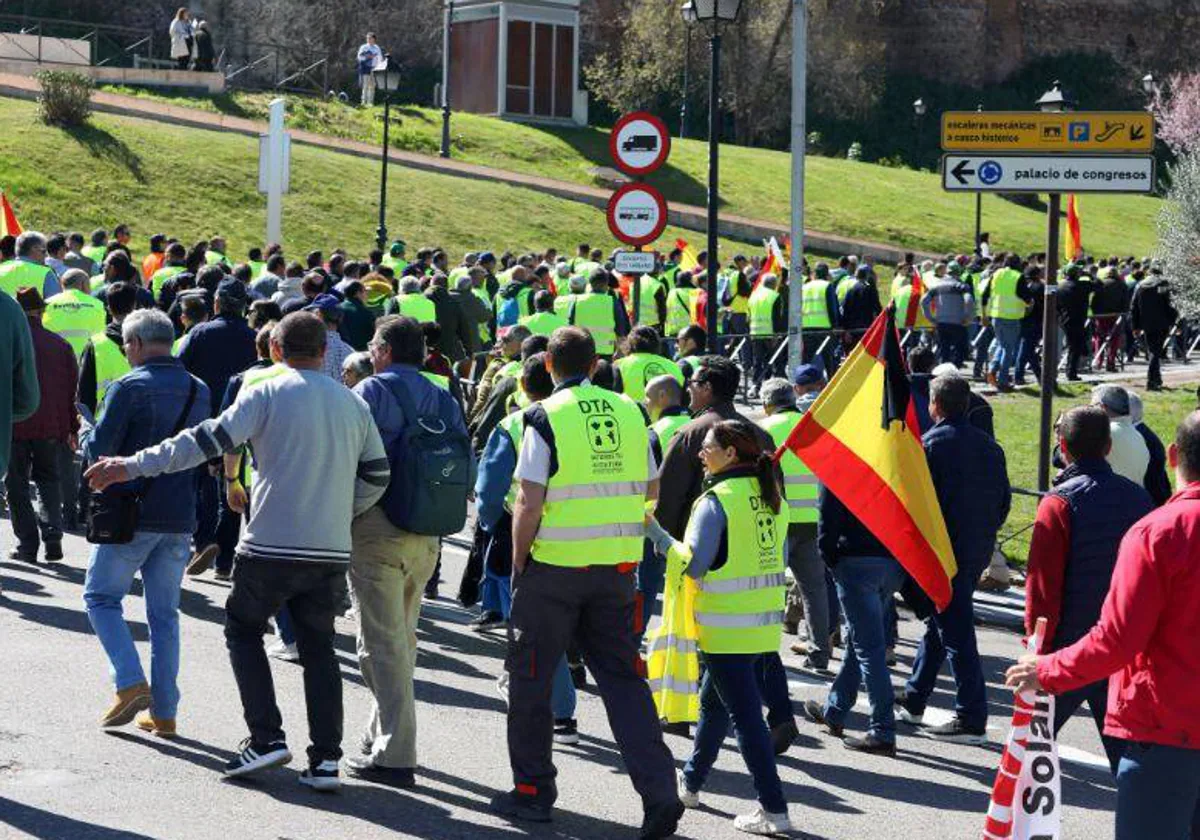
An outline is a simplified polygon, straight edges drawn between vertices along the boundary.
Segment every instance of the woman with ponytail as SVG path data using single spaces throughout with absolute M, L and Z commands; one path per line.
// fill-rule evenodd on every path
M 762 836 L 791 830 L 770 733 L 762 714 L 763 696 L 759 687 L 763 660 L 778 653 L 784 616 L 787 514 L 770 452 L 763 449 L 757 429 L 743 419 L 720 421 L 707 432 L 699 453 L 706 475 L 702 493 L 693 506 L 683 542 L 676 541 L 651 518 L 647 531 L 657 550 L 680 564 L 697 589 L 694 611 L 704 672 L 699 688 L 699 715 L 692 755 L 678 778 L 679 795 L 685 807 L 698 807 L 700 792 L 732 724 L 736 731 L 738 746 L 753 779 L 760 807 L 755 812 L 734 818 L 735 829 Z

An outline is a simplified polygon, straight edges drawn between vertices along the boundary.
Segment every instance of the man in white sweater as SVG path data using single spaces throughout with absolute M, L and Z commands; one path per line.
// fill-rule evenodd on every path
M 1112 440 L 1112 446 L 1107 459 L 1114 472 L 1121 475 L 1140 486 L 1144 486 L 1150 458 L 1149 450 L 1140 432 L 1134 427 L 1131 417 L 1131 403 L 1128 392 L 1123 387 L 1115 385 L 1101 385 L 1092 390 L 1092 404 L 1103 408 L 1109 417 Z
M 304 311 L 285 316 L 271 336 L 272 345 L 290 371 L 243 390 L 232 406 L 218 416 L 127 458 L 103 458 L 86 473 L 92 487 L 98 490 L 116 482 L 191 469 L 249 443 L 254 451 L 257 474 L 252 490 L 250 516 L 238 547 L 232 588 L 226 603 L 226 639 L 250 734 L 224 769 L 227 776 L 240 776 L 291 761 L 287 747 L 263 640 L 269 618 L 286 604 L 295 624 L 309 710 L 310 733 L 309 766 L 300 776 L 301 783 L 322 791 L 338 788 L 343 718 L 341 675 L 334 651 L 334 617 L 344 596 L 351 545 L 351 520 L 381 499 L 391 474 L 379 432 L 364 400 L 321 372 L 327 331 L 319 316 Z

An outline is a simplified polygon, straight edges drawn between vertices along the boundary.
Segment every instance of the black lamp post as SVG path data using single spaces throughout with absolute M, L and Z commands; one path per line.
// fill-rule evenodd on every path
M 709 353 L 717 353 L 717 311 L 719 307 L 717 286 L 718 252 L 718 173 L 720 113 L 719 98 L 720 24 L 736 21 L 743 0 L 690 0 L 681 10 L 686 23 L 694 13 L 693 22 L 708 24 L 711 59 L 709 86 L 709 167 L 707 191 L 707 252 L 706 281 L 708 300 L 706 311 L 707 349 Z M 685 11 L 690 6 L 692 12 Z
M 442 89 L 442 134 L 440 154 L 441 158 L 449 158 L 451 141 L 450 124 L 451 109 L 450 90 L 452 35 L 453 20 L 455 8 L 455 0 L 449 0 L 447 13 L 445 21 L 444 54 L 445 71 Z
M 381 155 L 381 165 L 379 217 L 376 235 L 377 247 L 381 250 L 386 248 L 388 234 L 386 224 L 387 181 L 388 167 L 388 154 L 390 123 L 390 104 L 391 92 L 397 88 L 399 83 L 399 72 L 391 69 L 390 54 L 385 54 L 382 61 L 375 69 L 376 87 L 382 94 L 384 106 L 383 137 Z
M 687 105 L 689 90 L 690 50 L 690 42 L 691 30 L 697 19 L 695 7 L 693 0 L 686 0 L 682 7 L 681 12 L 685 25 L 685 45 L 683 75 L 683 93 L 680 108 L 680 139 L 685 139 L 687 134 Z

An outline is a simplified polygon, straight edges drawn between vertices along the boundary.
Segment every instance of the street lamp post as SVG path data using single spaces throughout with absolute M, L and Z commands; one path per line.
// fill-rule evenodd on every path
M 376 235 L 377 247 L 382 250 L 386 247 L 388 234 L 386 224 L 387 182 L 388 168 L 388 153 L 390 126 L 390 99 L 391 91 L 395 90 L 399 82 L 399 73 L 391 68 L 390 54 L 385 54 L 382 61 L 373 71 L 376 75 L 376 87 L 382 93 L 384 105 L 383 136 L 381 152 L 381 166 L 379 212 L 379 217 Z
M 1147 96 L 1152 96 L 1158 91 L 1158 81 L 1152 72 L 1148 72 L 1141 80 L 1142 89 Z
M 914 159 L 919 170 L 922 154 L 921 146 L 922 136 L 923 118 L 927 111 L 927 105 L 922 98 L 918 98 L 912 104 L 914 115 L 914 124 L 916 139 L 916 148 L 914 151 Z
M 708 301 L 706 311 L 707 348 L 710 353 L 717 353 L 717 313 L 719 306 L 717 285 L 718 251 L 718 178 L 720 109 L 719 98 L 720 24 L 737 20 L 742 0 L 689 0 L 688 4 L 694 11 L 694 21 L 708 23 L 711 60 L 709 86 L 709 165 L 707 199 L 707 252 L 706 281 Z M 686 23 L 691 14 L 681 9 Z
M 975 223 L 974 248 L 976 255 L 980 255 L 981 251 L 981 238 L 982 232 L 981 228 L 982 214 L 982 192 L 977 192 L 975 203 Z M 983 109 L 983 104 L 977 104 L 976 113 L 982 113 Z
M 687 131 L 687 105 L 689 90 L 690 51 L 690 38 L 692 26 L 696 21 L 696 14 L 694 2 L 688 0 L 683 5 L 681 12 L 685 25 L 685 43 L 683 77 L 683 92 L 680 108 L 680 139 L 686 139 Z
M 1042 334 L 1041 406 L 1039 437 L 1038 488 L 1042 492 L 1049 491 L 1051 449 L 1051 433 L 1053 398 L 1057 380 L 1057 355 L 1058 347 L 1056 307 L 1061 194 L 1053 193 L 1049 195 L 1046 265 Z M 1059 80 L 1055 80 L 1051 89 L 1041 96 L 1036 104 L 1042 112 L 1059 113 L 1074 110 L 1075 104 L 1073 98 L 1062 90 Z
M 450 86 L 452 38 L 452 30 L 455 7 L 455 0 L 449 0 L 448 7 L 445 17 L 443 49 L 443 61 L 444 67 L 442 89 L 442 133 L 440 154 L 441 158 L 449 158 L 451 141 L 450 122 L 451 113 Z

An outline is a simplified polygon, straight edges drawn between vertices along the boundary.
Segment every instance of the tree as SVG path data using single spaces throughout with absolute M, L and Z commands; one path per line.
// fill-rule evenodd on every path
M 1158 135 L 1177 156 L 1200 147 L 1200 72 L 1185 74 L 1178 73 L 1170 76 L 1165 86 L 1158 87 L 1154 92 L 1151 107 L 1158 124 Z
M 1171 184 L 1158 223 L 1159 238 L 1157 255 L 1163 266 L 1164 275 L 1170 280 L 1175 300 L 1182 314 L 1192 318 L 1200 316 L 1200 145 L 1182 156 L 1170 168 Z

